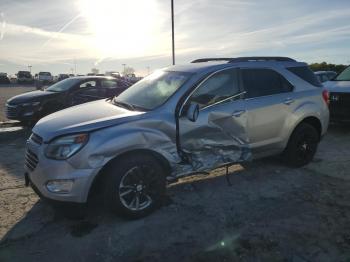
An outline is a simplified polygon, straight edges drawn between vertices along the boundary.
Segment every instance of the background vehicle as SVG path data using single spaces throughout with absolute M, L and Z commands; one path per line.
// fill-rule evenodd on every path
M 16 96 L 8 100 L 7 103 L 6 114 L 8 119 L 18 120 L 27 123 L 35 122 L 42 117 L 67 107 L 91 101 L 119 95 L 123 91 L 131 85 L 123 81 L 119 81 L 110 77 L 73 77 L 61 81 L 44 90 L 33 91 Z
M 7 75 L 7 73 L 0 73 L 0 84 L 10 84 L 10 80 Z
M 338 122 L 350 122 L 350 66 L 347 68 L 332 80 L 325 83 L 325 88 L 330 92 L 329 95 L 330 104 L 329 107 L 330 113 L 330 117 L 331 121 Z
M 312 159 L 322 136 L 327 132 L 329 114 L 327 103 L 327 93 L 305 63 L 300 63 L 290 58 L 276 57 L 245 57 L 243 58 L 199 59 L 190 64 L 171 67 L 157 71 L 132 86 L 114 99 L 100 100 L 64 110 L 41 119 L 33 129 L 33 133 L 27 145 L 26 162 L 26 178 L 40 195 L 57 201 L 82 203 L 86 202 L 91 191 L 101 184 L 105 198 L 105 202 L 109 208 L 129 217 L 140 217 L 146 215 L 161 204 L 165 192 L 166 180 L 171 181 L 191 173 L 201 172 L 229 164 L 282 153 L 285 160 L 291 166 L 298 167 L 308 164 Z
M 69 76 L 68 74 L 59 74 L 57 80 L 57 81 L 61 81 L 70 77 Z
M 321 83 L 323 83 L 327 81 L 332 80 L 337 74 L 336 72 L 332 71 L 318 71 L 316 72 L 315 73 L 315 74 L 318 79 Z
M 135 83 L 142 79 L 141 77 L 136 77 L 136 75 L 134 74 L 127 74 L 129 75 L 125 75 L 124 78 L 124 79 L 133 83 Z
M 32 84 L 34 83 L 34 79 L 32 75 L 29 71 L 19 71 L 17 74 L 17 83 L 20 84 Z
M 41 89 L 43 85 L 48 85 L 52 84 L 54 79 L 50 72 L 39 72 L 37 75 L 36 81 L 36 85 L 37 89 Z

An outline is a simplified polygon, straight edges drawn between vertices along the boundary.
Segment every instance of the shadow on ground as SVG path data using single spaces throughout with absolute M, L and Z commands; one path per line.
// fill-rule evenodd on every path
M 94 261 L 98 260 L 143 261 L 234 261 L 331 261 L 335 258 L 344 259 L 350 257 L 350 229 L 347 222 L 350 217 L 350 207 L 347 202 L 350 198 L 348 190 L 350 184 L 336 178 L 321 176 L 305 169 L 290 169 L 280 165 L 276 159 L 265 159 L 251 164 L 245 169 L 233 167 L 236 171 L 230 173 L 231 187 L 226 181 L 223 170 L 216 170 L 209 175 L 187 178 L 169 187 L 168 199 L 162 208 L 150 216 L 139 220 L 128 221 L 105 212 L 97 201 L 90 206 L 87 218 L 80 220 L 69 220 L 56 213 L 40 200 L 27 215 L 10 230 L 0 248 L 0 261 L 19 261 L 25 259 L 29 261 L 47 260 L 54 261 Z M 32 229 L 31 233 L 23 234 L 27 229 Z
M 291 169 L 284 166 L 275 158 L 270 158 L 243 165 L 237 165 L 230 168 L 229 184 L 226 178 L 224 169 L 215 170 L 208 175 L 199 175 L 185 178 L 169 186 L 167 198 L 163 207 L 146 218 L 128 221 L 106 212 L 97 199 L 92 203 L 85 218 L 78 220 L 67 219 L 42 201 L 37 201 L 24 217 L 17 222 L 7 233 L 0 244 L 0 261 L 166 261 L 349 261 L 350 257 L 350 190 L 349 174 L 342 172 L 350 167 L 350 148 L 349 129 L 333 126 L 321 144 L 314 162 L 302 169 Z

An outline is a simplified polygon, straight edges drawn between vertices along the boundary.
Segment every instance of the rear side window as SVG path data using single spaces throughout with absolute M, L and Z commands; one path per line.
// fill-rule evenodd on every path
M 281 75 L 275 71 L 271 69 L 242 69 L 242 79 L 244 88 L 247 93 L 245 97 L 247 98 L 251 98 L 271 95 L 281 93 L 291 92 L 293 88 L 291 84 Z
M 296 75 L 305 81 L 313 85 L 318 87 L 322 87 L 322 85 L 317 78 L 313 72 L 306 66 L 302 66 L 300 67 L 291 67 L 287 68 L 288 70 Z
M 101 86 L 104 88 L 109 88 L 114 89 L 112 88 L 117 88 L 117 86 L 118 86 L 116 81 L 114 80 L 102 80 L 101 82 Z

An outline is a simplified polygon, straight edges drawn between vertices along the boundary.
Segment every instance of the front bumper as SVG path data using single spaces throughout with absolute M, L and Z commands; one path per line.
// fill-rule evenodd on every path
M 5 112 L 6 118 L 12 120 L 25 121 L 29 121 L 33 119 L 37 113 L 37 108 L 33 107 L 24 107 L 20 105 L 12 105 L 6 104 Z
M 38 195 L 48 199 L 65 202 L 83 203 L 87 202 L 90 187 L 96 174 L 98 171 L 91 169 L 76 169 L 71 164 L 66 161 L 59 161 L 46 158 L 43 151 L 43 146 L 35 143 L 30 139 L 27 143 L 27 147 L 25 165 L 25 175 L 27 178 L 27 182 L 30 183 L 38 194 Z M 46 186 L 48 182 L 54 180 L 73 180 L 74 182 L 71 190 L 66 193 L 54 193 L 49 191 Z

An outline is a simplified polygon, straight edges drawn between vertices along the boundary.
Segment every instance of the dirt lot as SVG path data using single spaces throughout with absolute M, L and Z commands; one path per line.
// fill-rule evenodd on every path
M 217 170 L 206 176 L 191 177 L 169 187 L 167 204 L 155 213 L 143 219 L 132 221 L 123 220 L 111 214 L 107 214 L 96 205 L 91 208 L 85 220 L 68 220 L 57 214 L 45 203 L 39 200 L 31 189 L 23 187 L 22 167 L 25 138 L 29 131 L 19 130 L 8 132 L 0 132 L 0 239 L 0 261 L 253 261 L 350 261 L 350 173 L 350 143 L 348 127 L 331 127 L 329 132 L 322 142 L 314 162 L 302 169 L 291 169 L 284 166 L 277 159 L 271 158 L 262 160 L 242 166 L 238 165 L 230 168 L 232 186 L 228 185 L 223 170 Z
M 7 86 L 0 85 L 0 122 L 6 121 L 6 118 L 3 110 L 5 106 L 7 100 L 12 97 L 19 94 L 35 90 L 36 88 L 32 86 L 19 86 L 15 85 Z

